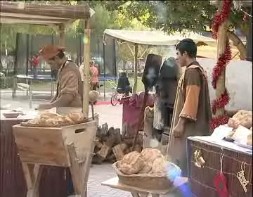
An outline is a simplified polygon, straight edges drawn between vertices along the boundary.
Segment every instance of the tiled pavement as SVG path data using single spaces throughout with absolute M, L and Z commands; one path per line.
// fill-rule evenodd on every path
M 90 173 L 88 183 L 88 191 L 87 196 L 90 197 L 131 197 L 131 195 L 129 192 L 125 192 L 121 190 L 111 188 L 106 186 L 102 186 L 101 183 L 102 182 L 114 177 L 117 176 L 111 165 L 111 164 L 106 163 L 106 164 L 97 165 L 93 165 L 90 170 Z

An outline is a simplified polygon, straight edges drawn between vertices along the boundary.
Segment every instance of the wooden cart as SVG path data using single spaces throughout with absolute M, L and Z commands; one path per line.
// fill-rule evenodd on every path
M 75 193 L 83 197 L 87 195 L 87 184 L 89 172 L 94 146 L 94 142 L 97 126 L 97 121 L 89 121 L 91 122 L 57 128 L 51 127 L 25 127 L 18 125 L 13 126 L 13 131 L 24 173 L 27 185 L 27 197 L 39 197 L 38 189 L 43 168 L 43 165 L 66 167 L 70 169 L 74 187 Z

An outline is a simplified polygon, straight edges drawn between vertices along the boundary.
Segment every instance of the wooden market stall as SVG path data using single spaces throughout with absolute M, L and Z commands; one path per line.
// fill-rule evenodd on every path
M 26 24 L 51 26 L 53 28 L 58 27 L 60 39 L 59 45 L 64 46 L 65 40 L 65 27 L 78 19 L 83 19 L 85 24 L 84 31 L 84 36 L 87 37 L 88 42 L 84 43 L 84 52 L 85 76 L 88 76 L 89 72 L 90 46 L 90 28 L 89 24 L 90 18 L 95 12 L 86 5 L 64 5 L 60 2 L 57 4 L 48 4 L 44 1 L 29 2 L 21 1 L 14 2 L 12 1 L 0 1 L 0 23 L 15 24 Z M 0 148 L 0 192 L 1 196 L 16 197 L 16 196 L 23 197 L 27 196 L 27 192 L 24 175 L 22 171 L 22 167 L 12 131 L 12 126 L 26 120 L 15 118 L 10 119 L 4 118 L 1 113 Z M 64 167 L 45 166 L 40 175 L 39 190 L 38 192 L 41 197 L 60 197 L 67 196 L 67 189 L 69 186 L 70 175 L 69 171 L 66 171 Z M 85 77 L 83 101 L 83 114 L 88 115 L 89 106 L 88 95 L 89 90 L 88 77 Z

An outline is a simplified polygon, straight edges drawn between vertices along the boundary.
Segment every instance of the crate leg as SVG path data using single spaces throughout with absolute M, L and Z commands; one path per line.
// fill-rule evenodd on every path
M 131 192 L 132 197 L 140 197 L 138 193 L 136 192 Z
M 36 164 L 30 164 L 23 162 L 22 161 L 22 166 L 24 173 L 26 181 L 27 187 L 27 197 L 39 197 L 39 188 L 40 180 L 42 172 L 42 167 L 40 165 Z
M 68 145 L 67 148 L 69 153 L 71 165 L 69 168 L 70 168 L 71 175 L 75 192 L 76 195 L 80 195 L 82 190 L 82 172 L 80 166 L 80 164 L 78 162 L 77 156 L 75 151 L 74 144 L 70 144 L 72 145 Z

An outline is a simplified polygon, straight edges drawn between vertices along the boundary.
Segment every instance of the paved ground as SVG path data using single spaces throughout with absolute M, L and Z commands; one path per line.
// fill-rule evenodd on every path
M 93 165 L 90 170 L 90 174 L 88 182 L 88 197 L 129 197 L 132 195 L 128 192 L 125 192 L 121 190 L 114 189 L 104 186 L 101 185 L 101 181 L 102 182 L 113 177 L 117 176 L 114 171 L 111 165 L 112 164 L 103 164 L 101 165 Z

